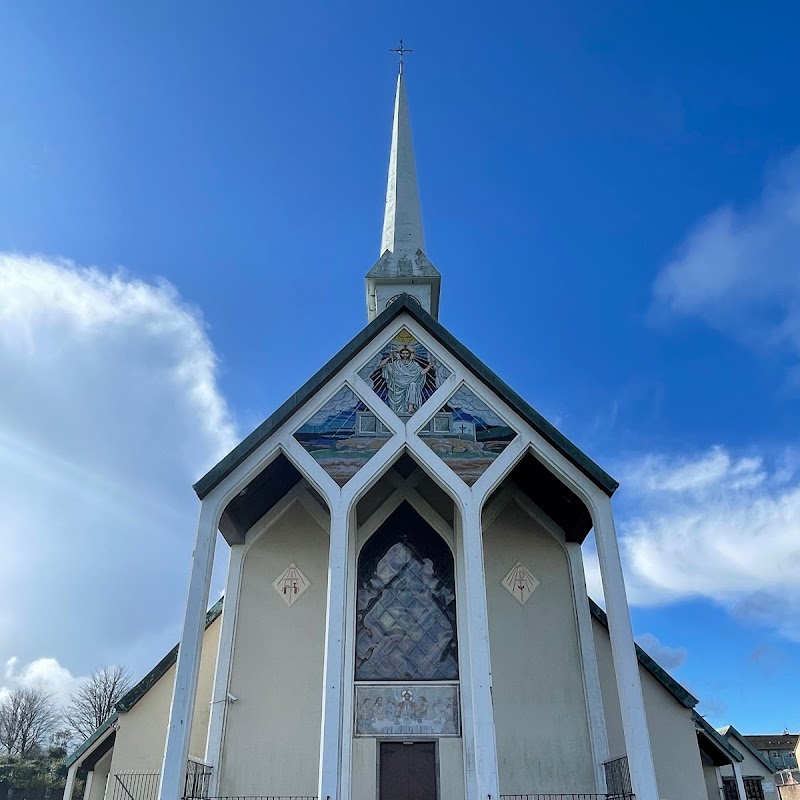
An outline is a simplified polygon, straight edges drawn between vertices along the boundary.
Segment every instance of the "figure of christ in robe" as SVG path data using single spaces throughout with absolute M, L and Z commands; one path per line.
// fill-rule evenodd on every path
M 387 395 L 388 403 L 394 412 L 400 414 L 413 414 L 419 407 L 422 401 L 422 396 L 427 374 L 433 366 L 433 359 L 423 368 L 412 351 L 408 346 L 403 346 L 384 359 L 380 364 L 381 373 L 387 385 Z

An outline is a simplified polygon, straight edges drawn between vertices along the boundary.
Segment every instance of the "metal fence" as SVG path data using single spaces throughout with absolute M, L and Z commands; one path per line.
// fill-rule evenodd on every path
M 109 777 L 109 786 L 112 800 L 158 800 L 160 773 L 156 772 L 140 773 L 123 772 L 121 773 L 112 773 Z
M 511 795 L 500 795 L 500 800 L 635 800 L 634 794 L 630 793 L 599 794 L 595 793 L 537 793 L 535 794 Z
M 183 796 L 183 800 L 205 800 L 208 796 L 213 769 L 211 766 L 198 762 L 190 760 L 187 765 L 187 770 Z
M 607 793 L 609 798 L 627 798 L 633 795 L 633 790 L 627 757 L 622 757 L 604 763 Z
M 122 772 L 110 774 L 109 779 L 110 796 L 111 800 L 158 800 L 160 779 L 160 772 L 148 772 L 144 773 Z M 187 764 L 186 780 L 184 785 L 183 800 L 207 800 L 213 767 L 191 760 Z

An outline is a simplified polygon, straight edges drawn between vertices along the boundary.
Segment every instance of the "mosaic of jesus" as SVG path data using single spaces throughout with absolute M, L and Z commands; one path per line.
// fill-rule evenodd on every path
M 401 331 L 387 346 L 360 371 L 359 375 L 370 384 L 376 393 L 396 414 L 404 416 L 412 415 L 433 393 L 450 374 L 449 370 L 443 365 L 406 331 Z

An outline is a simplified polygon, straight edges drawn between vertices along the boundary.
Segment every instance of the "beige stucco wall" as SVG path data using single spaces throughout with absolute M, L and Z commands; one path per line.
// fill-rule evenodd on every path
M 555 539 L 515 503 L 511 501 L 483 535 L 498 761 L 501 794 L 548 792 L 587 792 L 596 791 L 569 568 L 565 551 Z M 500 583 L 518 560 L 541 582 L 525 606 L 521 606 Z
M 439 788 L 439 800 L 464 800 L 465 795 L 463 749 L 463 740 L 459 738 L 443 738 L 438 740 Z
M 728 737 L 729 743 L 744 757 L 740 765 L 743 778 L 758 777 L 765 781 L 762 785 L 765 800 L 780 800 L 775 784 L 773 773 L 762 762 L 752 755 L 744 743 L 732 732 Z M 723 777 L 733 777 L 733 769 L 728 765 L 720 768 Z M 771 788 L 766 787 L 771 784 Z
M 119 715 L 119 725 L 113 750 L 112 773 L 133 772 L 157 772 L 161 770 L 166 734 L 175 676 L 174 664 L 129 711 Z M 221 624 L 220 616 L 206 630 L 204 634 L 196 699 L 190 743 L 190 756 L 200 760 L 204 759 L 210 709 L 210 703 Z
M 712 766 L 702 766 L 704 780 L 706 788 L 706 792 L 708 800 L 722 800 L 721 788 L 718 783 L 716 768 Z
M 705 800 L 707 793 L 691 710 L 684 707 L 657 681 L 641 665 L 639 671 L 658 786 L 661 800 Z M 593 618 L 592 622 L 608 738 L 610 759 L 622 756 L 626 753 L 608 630 Z
M 329 538 L 326 531 L 299 504 L 295 504 L 252 545 L 245 554 L 236 624 L 230 690 L 239 700 L 227 706 L 219 791 L 221 795 L 313 795 L 317 793 Z M 289 608 L 271 584 L 293 562 L 310 581 L 310 588 Z

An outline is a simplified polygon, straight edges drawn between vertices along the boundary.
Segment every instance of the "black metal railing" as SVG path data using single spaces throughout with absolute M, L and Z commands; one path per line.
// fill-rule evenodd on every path
M 190 760 L 187 763 L 187 771 L 184 785 L 183 800 L 207 800 L 210 789 L 210 783 L 213 771 L 212 767 L 206 764 L 196 761 Z
M 635 800 L 635 796 L 631 793 L 614 794 L 602 793 L 536 793 L 532 794 L 500 795 L 500 800 Z
M 626 800 L 633 795 L 633 790 L 627 757 L 621 757 L 610 761 L 603 763 L 606 781 L 606 788 L 609 799 L 614 798 L 623 798 Z
M 141 773 L 123 772 L 110 774 L 109 779 L 112 800 L 158 800 L 158 794 L 160 778 L 160 773 L 156 772 Z

